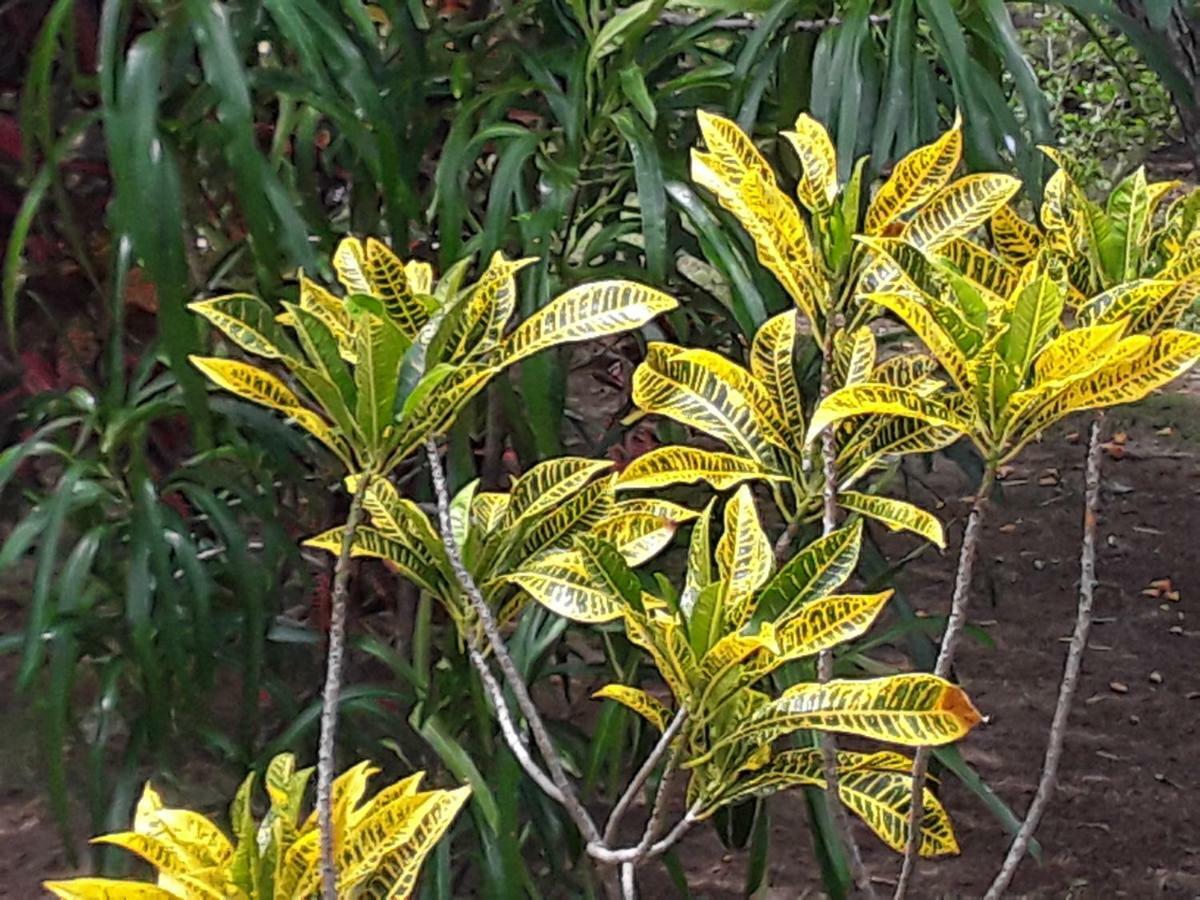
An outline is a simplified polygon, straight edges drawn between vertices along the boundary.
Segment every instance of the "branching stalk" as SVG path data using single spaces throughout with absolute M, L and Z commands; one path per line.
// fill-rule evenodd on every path
M 966 625 L 970 599 L 970 589 L 985 509 L 995 483 L 996 468 L 994 463 L 988 461 L 969 514 L 959 555 L 951 608 L 935 666 L 935 674 L 943 678 L 949 677 L 959 641 Z M 931 750 L 927 747 L 919 747 L 915 755 L 912 771 L 912 786 L 908 840 L 901 872 L 894 895 L 895 900 L 901 900 L 906 895 L 920 847 L 920 826 L 924 816 L 924 789 Z
M 630 781 L 626 789 L 612 809 L 604 830 L 603 843 L 610 846 L 615 837 L 622 819 L 644 784 L 667 752 L 673 740 L 677 736 L 687 720 L 688 714 L 687 709 L 680 709 L 672 720 L 643 764 Z M 663 793 L 660 787 L 659 796 Z
M 564 766 L 541 717 L 531 698 L 526 684 L 512 659 L 493 613 L 464 563 L 451 525 L 450 512 L 450 499 L 436 443 L 431 437 L 426 446 L 437 503 L 439 524 L 447 554 L 457 581 L 471 603 L 506 683 L 513 694 L 520 712 L 524 716 L 559 796 L 554 798 L 561 803 L 588 843 L 599 842 L 599 831 L 567 778 Z
M 1076 619 L 1053 716 L 1041 775 L 1035 795 L 998 874 L 987 892 L 985 900 L 999 900 L 1010 884 L 1055 790 L 1059 763 L 1061 758 L 1069 715 L 1077 687 L 1092 620 L 1096 563 L 1096 546 L 1095 541 L 1101 477 L 1101 436 L 1103 412 L 1096 414 L 1091 425 L 1086 462 L 1084 511 L 1080 558 L 1080 579 Z
M 826 787 L 825 800 L 830 820 L 833 824 L 836 837 L 847 855 L 851 878 L 860 895 L 873 898 L 875 894 L 859 848 L 852 832 L 849 817 L 839 795 L 836 742 L 831 734 L 823 731 L 818 738 Z M 829 535 L 836 529 L 838 513 L 837 499 L 836 440 L 833 426 L 829 426 L 821 433 L 821 450 L 823 481 L 822 534 Z M 826 323 L 826 334 L 822 343 L 823 355 L 820 390 L 822 400 L 832 391 L 834 322 Z M 833 678 L 833 658 L 831 649 L 819 652 L 817 664 L 817 675 L 819 683 L 827 683 Z
M 363 473 L 353 494 L 342 537 L 342 541 L 335 567 L 331 598 L 331 615 L 318 754 L 318 770 L 317 805 L 320 835 L 322 894 L 325 900 L 337 900 L 337 873 L 332 815 L 332 787 L 334 776 L 336 731 L 345 641 L 347 597 L 352 558 L 353 541 L 362 516 L 363 500 L 372 475 Z

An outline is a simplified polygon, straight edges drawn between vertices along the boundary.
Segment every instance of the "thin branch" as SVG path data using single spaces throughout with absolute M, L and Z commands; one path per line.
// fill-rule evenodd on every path
M 643 764 L 631 780 L 626 789 L 612 809 L 603 833 L 603 843 L 610 846 L 616 835 L 620 822 L 644 784 L 668 750 L 671 743 L 687 721 L 688 713 L 686 709 L 680 709 L 676 714 Z
M 969 514 L 958 559 L 956 577 L 950 613 L 935 666 L 935 674 L 943 678 L 950 675 L 957 647 L 967 621 L 974 561 L 977 555 L 984 511 L 995 482 L 996 468 L 990 461 L 986 466 Z M 894 895 L 894 900 L 901 900 L 905 897 L 919 851 L 920 841 L 920 825 L 924 817 L 924 788 L 931 751 L 929 747 L 919 747 L 916 753 L 913 766 L 908 840 L 901 872 Z
M 1077 687 L 1092 620 L 1096 565 L 1096 548 L 1095 541 L 1101 477 L 1101 436 L 1103 412 L 1096 414 L 1091 425 L 1086 461 L 1084 514 L 1080 558 L 1080 579 L 1076 619 L 1050 730 L 1040 781 L 1024 820 L 1010 847 L 1002 866 L 986 895 L 985 900 L 999 900 L 1010 884 L 1055 790 L 1059 763 L 1061 758 L 1069 715 Z
M 640 846 L 611 850 L 597 843 L 588 845 L 588 851 L 591 856 L 601 862 L 608 864 L 621 864 L 634 861 L 641 862 L 654 858 L 668 851 L 699 821 L 698 817 L 703 805 L 698 803 L 692 806 L 666 836 L 651 845 L 643 851 Z
M 831 733 L 823 732 L 818 736 L 823 772 L 826 782 L 825 803 L 837 838 L 847 856 L 851 878 L 857 891 L 864 897 L 874 898 L 875 894 L 870 878 L 851 828 L 849 817 L 840 797 L 838 784 L 837 745 Z M 821 451 L 823 482 L 822 533 L 827 536 L 837 528 L 838 510 L 837 500 L 836 439 L 833 425 L 825 428 L 821 435 Z M 823 357 L 820 390 L 822 400 L 832 392 L 833 364 L 833 338 L 836 328 L 833 321 L 828 321 L 825 328 L 826 334 L 822 343 Z M 819 652 L 817 664 L 818 683 L 827 683 L 833 678 L 833 655 L 830 649 Z
M 561 803 L 588 843 L 598 842 L 601 836 L 594 822 L 583 806 L 568 779 L 562 762 L 539 713 L 531 698 L 524 680 L 512 659 L 492 611 L 462 560 L 461 552 L 453 533 L 450 516 L 450 499 L 436 443 L 432 438 L 425 443 L 438 507 L 439 524 L 446 551 L 457 581 L 471 603 L 506 683 L 512 691 L 518 707 L 526 721 L 559 795 L 556 800 Z
M 556 802 L 563 804 L 563 796 L 557 787 L 532 758 L 528 750 L 527 742 L 517 729 L 513 721 L 501 688 L 490 668 L 478 644 L 478 637 L 471 631 L 467 637 L 470 660 L 478 673 L 494 709 L 505 742 L 523 769 L 546 795 Z
M 363 473 L 353 494 L 342 537 L 342 542 L 336 563 L 331 598 L 331 616 L 324 691 L 323 695 L 318 755 L 318 770 L 317 805 L 320 833 L 322 895 L 327 900 L 337 900 L 337 871 L 335 858 L 332 813 L 332 789 L 335 761 L 335 741 L 345 640 L 347 596 L 354 538 L 362 516 L 363 500 L 372 475 Z

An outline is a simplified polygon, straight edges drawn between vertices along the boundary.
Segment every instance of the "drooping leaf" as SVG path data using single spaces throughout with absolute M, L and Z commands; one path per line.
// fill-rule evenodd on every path
M 617 489 L 651 489 L 676 484 L 704 481 L 717 490 L 726 490 L 746 480 L 784 480 L 786 476 L 763 467 L 752 460 L 737 455 L 684 446 L 668 446 L 654 449 L 636 458 L 623 469 L 617 480 Z
M 647 720 L 661 733 L 666 730 L 670 714 L 668 708 L 655 698 L 643 690 L 618 684 L 609 684 L 594 693 L 592 698 L 610 699 L 622 704 Z
M 945 539 L 941 522 L 930 513 L 906 501 L 854 491 L 843 491 L 838 493 L 838 503 L 845 508 L 882 523 L 893 531 L 908 531 L 925 538 L 940 548 L 945 548 Z
M 503 342 L 501 355 L 505 364 L 510 364 L 548 347 L 564 343 L 591 339 L 619 333 L 644 325 L 661 313 L 675 308 L 678 304 L 673 298 L 657 290 L 630 281 L 600 281 L 576 287 L 559 296 L 519 325 Z

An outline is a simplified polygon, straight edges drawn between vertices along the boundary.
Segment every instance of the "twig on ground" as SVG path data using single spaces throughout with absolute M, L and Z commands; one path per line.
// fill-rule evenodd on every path
M 985 467 L 981 481 L 969 514 L 958 559 L 956 576 L 951 608 L 935 666 L 935 674 L 943 678 L 950 675 L 957 647 L 967 621 L 974 561 L 977 555 L 984 511 L 995 482 L 996 466 L 989 462 Z M 908 840 L 901 872 L 894 895 L 894 900 L 901 900 L 905 897 L 918 854 L 920 843 L 920 824 L 924 815 L 924 789 L 931 750 L 927 747 L 919 747 L 915 755 L 912 771 L 912 786 Z
M 342 542 L 335 566 L 331 598 L 331 612 L 325 681 L 322 704 L 318 757 L 317 807 L 320 833 L 320 843 L 322 894 L 325 900 L 337 900 L 337 876 L 332 815 L 332 789 L 335 761 L 335 743 L 345 639 L 347 596 L 354 538 L 362 516 L 363 500 L 373 474 L 363 472 L 353 494 L 342 537 Z
M 1061 758 L 1069 715 L 1076 690 L 1092 621 L 1096 563 L 1095 539 L 1100 489 L 1102 412 L 1096 414 L 1091 425 L 1086 461 L 1084 514 L 1080 558 L 1080 578 L 1076 621 L 1067 656 L 1051 726 L 1040 780 L 1035 794 L 1020 828 L 1015 836 L 1000 870 L 985 896 L 985 900 L 999 900 L 1010 884 L 1055 790 L 1059 763 Z

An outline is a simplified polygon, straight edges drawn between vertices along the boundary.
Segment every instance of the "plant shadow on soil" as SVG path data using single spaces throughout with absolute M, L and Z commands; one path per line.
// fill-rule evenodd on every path
M 1181 389 L 1109 416 L 1107 434 L 1126 437 L 1105 455 L 1099 543 L 1096 615 L 1054 798 L 1039 833 L 1045 861 L 1024 861 L 1010 894 L 1039 897 L 1200 896 L 1200 775 L 1193 762 L 1200 732 L 1200 584 L 1192 571 L 1200 522 L 1200 376 L 1194 374 Z M 973 641 L 961 650 L 957 676 L 987 719 L 962 745 L 964 756 L 1020 815 L 1034 792 L 1074 614 L 1081 512 L 1084 421 L 1078 417 L 1029 448 L 1007 474 L 987 520 L 977 575 L 972 620 L 995 646 Z M 67 872 L 67 861 L 40 788 L 32 717 L 2 689 L 0 704 L 6 735 L 0 743 L 0 897 L 38 897 L 40 880 Z M 952 776 L 946 775 L 940 793 L 954 821 L 962 854 L 921 864 L 912 897 L 980 897 L 994 874 L 1008 842 L 996 819 Z M 897 585 L 914 608 L 929 614 L 945 613 L 969 491 L 961 470 L 943 458 L 931 470 L 909 480 L 913 499 L 938 509 L 948 528 L 948 551 L 926 553 L 902 571 Z M 771 798 L 771 851 L 764 898 L 822 895 L 800 793 L 790 792 Z M 742 897 L 747 855 L 726 850 L 707 825 L 686 837 L 678 852 L 696 898 Z M 900 861 L 859 824 L 856 832 L 881 896 L 889 893 Z M 663 865 L 655 861 L 639 873 L 643 897 L 676 896 Z M 1145 595 L 1152 581 L 1169 578 L 1179 600 Z M 0 598 L 0 613 L 9 623 L 18 609 L 12 590 Z M 914 544 L 891 535 L 881 538 L 890 551 L 905 552 Z M 13 658 L 0 659 L 2 683 L 11 683 Z

